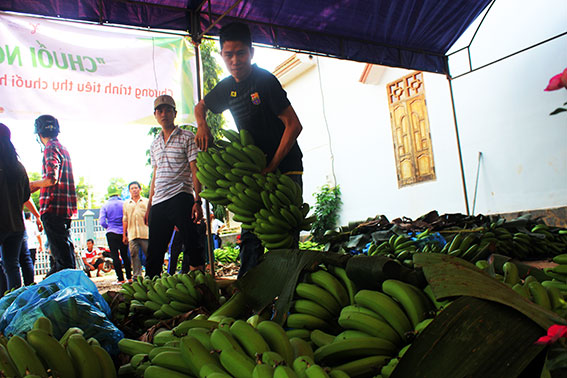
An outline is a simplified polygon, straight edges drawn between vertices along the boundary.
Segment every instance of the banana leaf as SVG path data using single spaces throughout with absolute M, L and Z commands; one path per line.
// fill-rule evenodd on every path
M 552 312 L 532 302 L 518 294 L 508 286 L 490 277 L 472 264 L 459 258 L 442 254 L 415 254 L 413 258 L 414 264 L 422 268 L 426 278 L 431 287 L 434 294 L 437 299 L 460 296 L 469 296 L 497 302 L 515 309 L 523 314 L 546 330 L 553 324 L 567 324 L 567 320 Z
M 546 333 L 535 323 L 509 307 L 493 302 L 470 297 L 460 297 L 447 306 L 417 337 L 402 358 L 390 378 L 440 378 L 447 377 L 453 378 L 476 377 L 480 378 L 495 377 L 503 378 L 522 377 L 539 377 L 543 366 L 543 351 L 545 346 L 534 344 L 536 340 Z
M 239 280 L 235 284 L 244 294 L 250 307 L 256 311 L 262 310 L 276 299 L 275 310 L 272 320 L 283 324 L 292 302 L 296 286 L 301 274 L 304 270 L 311 271 L 322 263 L 344 267 L 350 256 L 326 252 L 285 249 L 270 251 L 264 255 L 264 259 L 255 267 L 249 271 Z

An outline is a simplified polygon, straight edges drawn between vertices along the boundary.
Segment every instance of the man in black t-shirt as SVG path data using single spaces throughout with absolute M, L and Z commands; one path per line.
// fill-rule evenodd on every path
M 232 23 L 223 27 L 220 32 L 221 55 L 231 75 L 220 82 L 195 106 L 195 113 L 198 129 L 195 139 L 197 146 L 204 151 L 212 144 L 213 139 L 206 121 L 207 109 L 217 114 L 229 108 L 239 130 L 244 129 L 250 132 L 257 146 L 266 154 L 268 163 L 262 173 L 272 172 L 278 169 L 302 186 L 302 154 L 297 142 L 302 126 L 281 85 L 273 74 L 252 64 L 253 50 L 248 26 L 240 23 Z M 244 230 L 241 239 L 241 264 L 240 277 L 248 270 L 257 264 L 263 253 L 263 247 L 253 233 Z

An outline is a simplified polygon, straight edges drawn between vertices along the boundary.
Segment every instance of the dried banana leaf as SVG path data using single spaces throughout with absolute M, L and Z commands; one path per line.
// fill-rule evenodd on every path
M 525 315 L 546 330 L 553 324 L 567 324 L 566 319 L 562 318 L 553 312 L 549 311 L 521 296 L 506 285 L 490 277 L 472 264 L 459 258 L 441 254 L 415 254 L 413 260 L 416 265 L 422 267 L 426 278 L 431 287 L 436 298 L 440 299 L 458 296 L 469 296 L 497 302 L 513 308 Z
M 518 312 L 506 306 L 496 303 L 471 297 L 460 297 L 444 309 L 414 341 L 392 374 L 390 378 L 453 378 L 476 377 L 480 378 L 495 377 L 502 378 L 524 376 L 539 377 L 543 363 L 529 365 L 532 361 L 546 347 L 533 343 L 545 333 L 539 326 Z M 532 372 L 527 374 L 527 368 Z

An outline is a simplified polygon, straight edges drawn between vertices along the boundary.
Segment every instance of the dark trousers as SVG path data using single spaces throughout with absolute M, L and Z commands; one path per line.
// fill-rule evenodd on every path
M 184 249 L 183 243 L 180 232 L 174 231 L 173 237 L 172 237 L 169 251 L 168 274 L 176 274 L 177 264 L 178 260 L 181 253 Z M 189 270 L 189 259 L 185 258 L 185 254 L 183 255 L 181 273 L 187 273 Z
M 20 287 L 22 283 L 21 280 L 20 271 L 19 256 L 25 231 L 20 231 L 16 232 L 0 232 L 0 249 L 2 260 L 1 262 L 3 271 L 5 278 L 0 277 L 1 282 L 0 283 L 0 297 L 7 290 Z
M 26 234 L 25 234 L 21 245 L 19 259 L 23 281 L 25 286 L 32 284 L 34 281 L 35 274 L 34 273 L 34 263 L 32 259 L 30 250 L 28 248 L 28 242 L 27 244 L 28 239 Z
M 75 261 L 74 246 L 70 234 L 70 230 L 71 220 L 51 213 L 43 213 L 41 217 L 45 233 L 47 237 L 52 255 L 54 259 L 54 263 L 51 270 L 48 275 L 64 269 L 75 269 Z
M 130 257 L 129 258 L 127 245 L 123 243 L 123 234 L 118 234 L 110 232 L 107 232 L 106 235 L 107 240 L 113 262 L 114 267 L 117 277 L 118 281 L 124 281 L 123 267 L 122 262 L 124 263 L 124 268 L 126 272 L 126 278 L 131 280 L 132 276 Z M 121 263 L 120 257 L 123 259 Z
M 255 234 L 250 230 L 243 229 L 241 233 L 240 254 L 241 266 L 237 277 L 240 278 L 249 270 L 258 264 L 264 255 L 264 248 Z M 289 175 L 290 178 L 299 185 L 302 190 L 302 175 Z M 298 248 L 299 234 L 294 238 L 296 239 L 295 248 Z
M 151 206 L 149 217 L 149 242 L 147 259 L 146 264 L 146 276 L 152 277 L 161 275 L 163 268 L 165 254 L 175 226 L 179 229 L 182 243 L 185 247 L 184 254 L 184 260 L 187 259 L 190 266 L 196 267 L 204 264 L 203 256 L 195 223 L 192 221 L 191 216 L 194 200 L 193 196 L 187 193 L 180 193 L 172 198 Z

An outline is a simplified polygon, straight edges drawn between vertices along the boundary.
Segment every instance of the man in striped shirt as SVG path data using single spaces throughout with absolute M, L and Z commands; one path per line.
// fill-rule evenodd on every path
M 176 113 L 175 102 L 170 95 L 161 95 L 154 102 L 154 115 L 163 130 L 151 144 L 150 153 L 153 172 L 148 205 L 145 219 L 149 227 L 149 237 L 148 254 L 146 264 L 146 276 L 152 277 L 161 275 L 166 251 L 175 225 L 179 229 L 183 242 L 186 247 L 185 251 L 188 255 L 190 269 L 203 269 L 204 260 L 202 251 L 203 247 L 199 240 L 195 223 L 203 218 L 200 195 L 201 185 L 196 176 L 196 160 L 198 150 L 194 140 L 194 135 L 191 131 L 181 129 L 174 124 Z
M 42 179 L 30 183 L 30 188 L 32 193 L 40 188 L 40 210 L 41 218 L 54 260 L 54 265 L 48 275 L 67 268 L 74 269 L 75 265 L 74 247 L 70 234 L 71 219 L 77 210 L 76 195 L 71 160 L 67 149 L 61 145 L 57 138 L 60 131 L 58 120 L 50 115 L 42 115 L 35 120 L 35 132 L 38 136 L 44 149 L 43 154 Z

